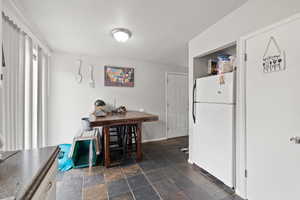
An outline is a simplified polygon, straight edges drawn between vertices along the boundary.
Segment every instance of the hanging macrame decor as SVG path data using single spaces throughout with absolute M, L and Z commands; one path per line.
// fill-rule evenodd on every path
M 2 67 L 5 67 L 6 66 L 5 61 L 5 59 L 3 46 L 2 44 Z
M 271 36 L 266 48 L 263 58 L 263 64 L 262 62 L 263 68 L 263 72 L 265 73 L 269 73 L 282 71 L 286 70 L 286 56 L 285 51 L 281 50 L 277 42 L 273 36 Z M 271 49 L 271 46 L 276 49 L 273 50 Z
M 0 67 L 1 68 L 6 66 L 5 61 L 5 59 L 3 46 L 2 44 L 2 67 Z M 2 84 L 2 82 L 4 78 L 3 75 L 3 71 L 4 70 L 0 69 L 0 87 Z

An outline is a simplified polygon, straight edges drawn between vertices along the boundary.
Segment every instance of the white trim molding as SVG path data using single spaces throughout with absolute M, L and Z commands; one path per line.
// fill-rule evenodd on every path
M 159 141 L 167 140 L 167 138 L 165 137 L 156 139 L 143 140 L 142 143 L 156 142 Z
M 188 73 L 180 72 L 165 72 L 165 119 L 166 123 L 165 136 L 168 140 L 169 139 L 168 132 L 168 105 L 167 107 L 168 101 L 168 91 L 167 87 L 168 83 L 168 75 L 173 75 L 186 76 L 187 78 L 187 82 L 188 80 Z M 187 136 L 190 135 L 189 132 L 189 125 L 188 123 L 187 130 Z M 188 122 L 189 124 L 189 119 Z M 189 112 L 188 110 L 187 112 Z M 188 115 L 189 117 L 189 114 Z
M 188 159 L 188 163 L 193 165 L 195 163 L 190 159 Z

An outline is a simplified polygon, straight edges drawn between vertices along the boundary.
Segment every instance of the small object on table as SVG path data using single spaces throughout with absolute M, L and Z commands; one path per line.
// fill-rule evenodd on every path
M 105 117 L 107 115 L 104 111 L 100 110 L 96 110 L 94 113 L 95 116 L 98 117 Z
M 128 112 L 127 111 L 126 107 L 125 106 L 121 106 L 112 111 L 114 113 L 119 113 L 120 114 Z
M 106 104 L 103 100 L 97 99 L 94 104 L 95 104 L 96 109 L 103 109 L 103 108 Z
M 102 117 L 106 116 L 108 112 L 110 112 L 109 106 L 107 106 L 105 102 L 103 100 L 97 99 L 99 100 L 96 100 L 94 104 L 95 106 L 95 111 L 92 113 L 97 117 Z

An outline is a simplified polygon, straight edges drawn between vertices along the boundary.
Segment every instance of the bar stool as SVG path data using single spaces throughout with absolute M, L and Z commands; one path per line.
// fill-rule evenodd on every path
M 132 152 L 137 152 L 137 125 L 135 124 L 131 125 L 129 125 L 128 124 L 127 129 L 128 138 L 127 145 L 128 143 L 127 152 L 129 155 L 130 156 Z
M 125 160 L 134 153 L 138 152 L 137 151 L 137 127 L 136 123 L 131 125 L 122 125 L 114 126 L 109 129 L 110 139 L 110 148 L 109 148 L 111 155 L 114 153 L 119 153 L 121 154 L 121 158 L 120 162 Z M 104 141 L 103 132 L 101 136 L 102 146 L 104 146 Z M 102 154 L 105 155 L 105 153 Z M 104 153 L 104 148 L 103 151 Z
M 127 136 L 126 126 L 120 125 L 118 126 L 114 126 L 109 129 L 110 139 L 110 146 L 109 150 L 111 153 L 119 153 L 122 155 L 122 159 L 120 160 L 125 160 L 126 158 L 127 148 L 127 144 L 128 138 L 127 140 L 128 134 Z M 104 141 L 103 132 L 101 138 L 102 146 L 104 146 Z M 102 154 L 105 155 L 105 154 L 106 153 Z

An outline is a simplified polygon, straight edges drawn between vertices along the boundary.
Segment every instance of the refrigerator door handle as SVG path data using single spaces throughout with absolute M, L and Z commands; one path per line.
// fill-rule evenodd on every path
M 193 99 L 192 112 L 194 124 L 196 123 L 195 108 L 195 96 L 196 84 L 196 80 L 194 81 L 193 90 Z

